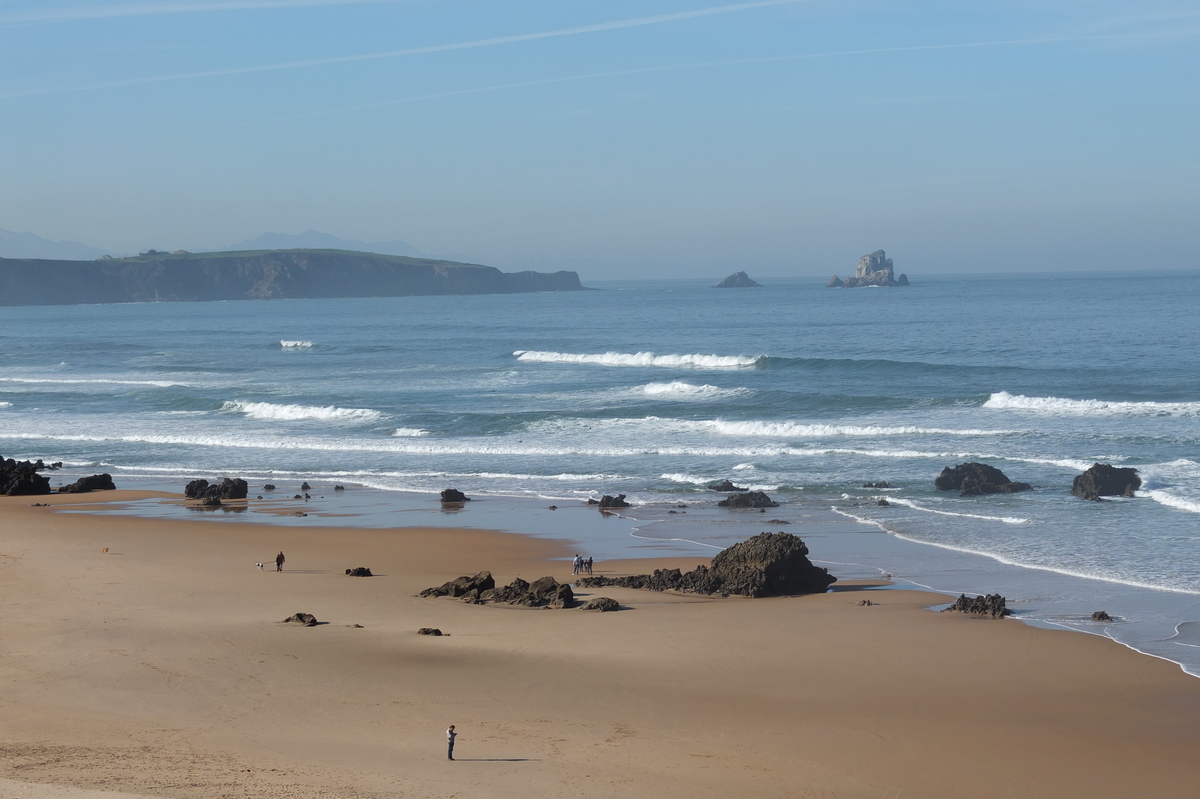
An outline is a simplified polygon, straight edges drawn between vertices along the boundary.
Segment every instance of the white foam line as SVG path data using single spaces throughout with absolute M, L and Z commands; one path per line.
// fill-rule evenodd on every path
M 1031 524 L 1033 520 L 1024 518 L 989 516 L 985 515 L 944 511 L 923 507 L 908 499 L 893 496 L 889 501 L 916 510 L 941 515 L 972 518 L 983 520 L 996 521 L 1008 524 Z
M 664 542 L 662 541 L 683 542 L 723 551 L 726 547 L 699 542 L 684 538 L 656 538 L 648 536 L 637 535 L 636 531 L 640 530 L 642 526 L 636 526 L 631 529 L 629 536 L 642 540 Z M 623 516 L 617 515 L 621 518 L 632 518 Z M 660 522 L 654 521 L 652 524 Z
M 859 517 L 831 506 L 831 511 L 853 519 L 862 524 L 874 525 L 884 532 L 901 540 L 961 553 L 988 558 L 1001 564 L 1019 568 L 1035 570 L 1077 578 L 1170 593 L 1200 596 L 1200 590 L 1192 590 L 1154 585 L 1137 581 L 1128 581 L 1064 569 L 1015 561 L 987 552 L 936 542 L 925 541 L 892 531 L 879 522 Z

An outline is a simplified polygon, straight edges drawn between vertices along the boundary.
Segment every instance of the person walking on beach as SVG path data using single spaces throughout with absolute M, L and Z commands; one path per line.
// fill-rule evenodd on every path
M 587 575 L 592 575 L 593 571 L 593 559 L 590 555 L 584 562 L 584 570 Z
M 579 575 L 583 562 L 580 556 L 576 554 L 573 561 L 573 575 Z
M 277 569 L 277 572 L 282 572 L 285 559 L 284 553 L 281 551 L 277 556 L 275 560 Z
M 446 732 L 448 749 L 448 760 L 454 761 L 453 752 L 457 734 L 455 731 L 455 727 L 452 723 L 448 728 Z

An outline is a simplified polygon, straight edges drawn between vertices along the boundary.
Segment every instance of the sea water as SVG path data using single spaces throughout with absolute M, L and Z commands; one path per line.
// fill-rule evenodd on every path
M 0 450 L 5 456 L 65 461 L 70 475 L 110 471 L 119 485 L 181 486 L 180 480 L 228 475 L 289 486 L 321 482 L 325 504 L 313 503 L 314 517 L 345 510 L 377 524 L 409 524 L 442 488 L 454 486 L 479 503 L 439 522 L 501 527 L 512 508 L 526 509 L 522 529 L 566 539 L 595 555 L 705 554 L 784 521 L 807 540 L 814 558 L 842 577 L 887 572 L 906 583 L 967 592 L 1001 591 L 1024 619 L 1105 634 L 1200 674 L 1200 317 L 1200 272 L 915 277 L 908 288 L 827 289 L 815 279 L 766 280 L 763 289 L 713 289 L 707 281 L 593 283 L 594 291 L 551 294 L 0 308 Z M 942 467 L 981 460 L 1036 488 L 1020 494 L 964 497 L 932 487 Z M 1138 468 L 1144 483 L 1135 498 L 1087 502 L 1070 495 L 1071 479 L 1096 461 Z M 769 494 L 782 505 L 762 516 L 719 509 L 707 483 L 723 479 Z M 631 520 L 604 521 L 581 510 L 585 499 L 620 492 L 636 505 Z M 390 504 L 332 495 L 334 482 L 389 492 Z M 1103 609 L 1118 618 L 1115 624 L 1090 623 L 1090 611 Z

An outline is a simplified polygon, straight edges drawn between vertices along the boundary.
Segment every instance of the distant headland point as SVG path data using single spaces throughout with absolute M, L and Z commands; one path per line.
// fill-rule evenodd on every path
M 898 279 L 894 277 L 894 272 L 892 259 L 886 257 L 885 251 L 881 249 L 867 255 L 862 256 L 859 260 L 854 277 L 850 277 L 843 280 L 834 274 L 828 283 L 826 287 L 903 286 L 908 286 L 909 282 L 906 274 L 900 274 Z

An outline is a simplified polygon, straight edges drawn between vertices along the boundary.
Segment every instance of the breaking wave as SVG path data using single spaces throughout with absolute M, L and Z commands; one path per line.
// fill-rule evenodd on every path
M 221 411 L 243 413 L 249 418 L 274 421 L 318 420 L 327 421 L 351 421 L 364 422 L 381 420 L 385 415 L 378 411 L 367 409 L 343 408 L 332 406 L 327 407 L 251 402 L 227 401 L 222 406 Z
M 1081 400 L 1053 397 L 1031 397 L 1000 391 L 992 394 L 982 407 L 995 410 L 1023 410 L 1070 416 L 1103 415 L 1153 416 L 1191 416 L 1200 415 L 1200 402 L 1150 402 L 1106 401 L 1093 399 Z
M 280 343 L 281 348 L 285 350 L 294 350 L 311 349 L 314 345 L 313 341 L 299 340 L 282 340 L 281 338 Z
M 961 517 L 1000 522 L 1007 524 L 1031 524 L 1031 519 L 1026 518 L 998 516 L 945 511 L 929 508 L 907 499 L 889 496 L 888 502 L 905 506 L 918 511 L 948 516 Z
M 390 434 L 395 437 L 420 437 L 429 435 L 429 431 L 417 428 L 397 428 Z
M 726 389 L 706 384 L 702 385 L 696 385 L 681 381 L 673 381 L 669 383 L 650 383 L 642 387 L 642 391 L 645 395 L 656 398 L 686 401 L 698 401 L 728 398 L 748 394 L 751 390 L 743 388 Z
M 722 368 L 745 368 L 757 366 L 766 356 L 724 356 L 712 354 L 679 354 L 657 355 L 653 352 L 588 354 L 517 350 L 513 354 L 520 361 L 544 363 L 593 364 L 608 366 Z
M 795 437 L 866 437 L 914 435 L 994 436 L 1012 434 L 1019 431 L 1002 430 L 927 428 L 915 426 L 900 426 L 805 424 L 782 422 L 742 421 L 738 422 L 714 420 L 690 423 L 697 426 L 706 427 L 724 435 Z
M 0 382 L 21 384 L 72 385 L 106 385 L 129 386 L 146 386 L 166 388 L 173 387 L 187 387 L 191 384 L 176 381 L 158 380 L 144 380 L 101 378 L 14 377 L 0 377 Z

